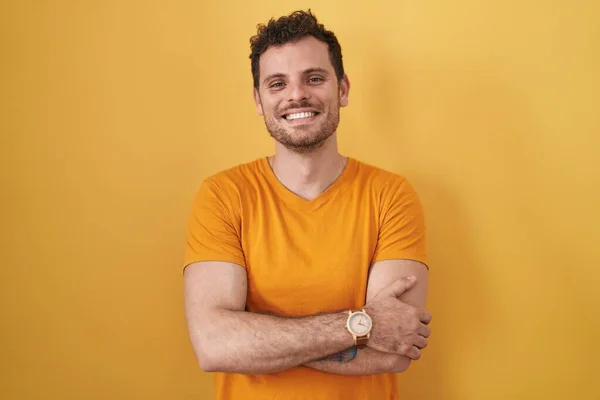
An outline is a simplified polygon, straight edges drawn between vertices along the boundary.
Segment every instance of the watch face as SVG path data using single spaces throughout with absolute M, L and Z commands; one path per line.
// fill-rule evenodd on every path
M 365 335 L 370 332 L 372 324 L 371 320 L 369 316 L 362 312 L 356 312 L 351 315 L 348 321 L 348 327 L 352 333 L 358 336 Z

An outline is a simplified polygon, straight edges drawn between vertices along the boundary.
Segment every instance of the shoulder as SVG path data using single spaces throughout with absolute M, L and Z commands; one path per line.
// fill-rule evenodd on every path
M 252 161 L 240 164 L 205 176 L 195 194 L 192 201 L 192 208 L 197 211 L 202 210 L 217 215 L 227 215 L 231 217 L 235 217 L 239 214 L 242 204 L 249 201 L 252 196 L 247 194 L 252 193 L 252 188 L 256 186 L 253 182 L 260 182 L 261 168 L 262 159 L 257 159 Z
M 254 160 L 236 165 L 232 167 L 219 171 L 206 177 L 204 181 L 204 185 L 209 185 L 214 187 L 221 192 L 229 193 L 233 192 L 238 193 L 243 191 L 245 187 L 252 186 L 257 182 L 261 180 L 264 173 L 263 170 L 265 158 L 259 158 Z
M 356 165 L 357 172 L 356 177 L 357 181 L 361 182 L 373 190 L 380 193 L 414 192 L 414 190 L 406 176 L 400 173 L 394 172 L 357 159 L 353 159 Z

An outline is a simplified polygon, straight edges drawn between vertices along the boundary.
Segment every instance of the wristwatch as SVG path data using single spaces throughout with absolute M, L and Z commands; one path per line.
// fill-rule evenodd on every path
M 368 314 L 367 314 L 363 308 L 358 310 L 349 310 L 349 315 L 347 321 L 347 328 L 349 332 L 353 335 L 356 346 L 360 349 L 364 348 L 369 339 L 372 326 L 372 321 Z

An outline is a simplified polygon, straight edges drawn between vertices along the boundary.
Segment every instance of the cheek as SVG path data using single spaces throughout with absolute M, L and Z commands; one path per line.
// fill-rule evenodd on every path
M 276 108 L 271 108 L 267 110 L 266 109 L 266 114 L 270 119 L 275 120 L 279 120 L 279 114 Z
M 265 102 L 267 103 L 263 103 L 263 110 L 265 114 L 266 115 L 270 117 L 275 118 L 279 115 L 278 110 L 277 104 L 275 103 Z
M 337 93 L 335 93 L 326 99 L 325 103 L 330 112 L 339 107 L 341 98 L 337 96 Z

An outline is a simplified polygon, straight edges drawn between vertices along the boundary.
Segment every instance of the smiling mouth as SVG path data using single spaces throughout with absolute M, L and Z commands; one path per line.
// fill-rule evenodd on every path
M 283 118 L 289 121 L 305 120 L 316 116 L 319 115 L 319 112 L 298 112 L 300 113 L 295 113 L 287 114 L 283 115 Z

